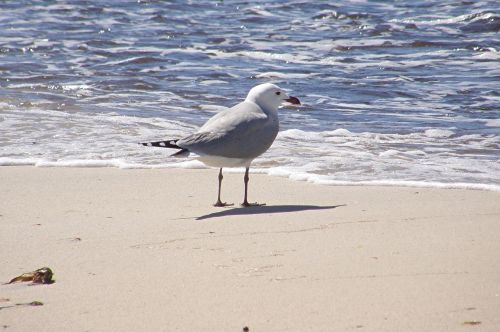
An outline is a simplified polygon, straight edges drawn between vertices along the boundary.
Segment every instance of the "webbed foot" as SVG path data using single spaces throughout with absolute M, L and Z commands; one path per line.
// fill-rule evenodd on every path
M 222 207 L 231 206 L 235 205 L 233 203 L 229 203 L 223 202 L 219 200 L 214 204 L 212 205 L 215 207 Z
M 266 205 L 265 203 L 261 203 L 253 202 L 255 203 L 250 203 L 246 201 L 241 204 L 242 207 L 251 207 L 260 206 L 264 206 Z

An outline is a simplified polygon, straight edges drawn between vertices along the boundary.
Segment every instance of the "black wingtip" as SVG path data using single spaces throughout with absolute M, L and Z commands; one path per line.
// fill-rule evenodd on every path
M 144 146 L 153 147 L 171 148 L 178 149 L 183 149 L 175 144 L 179 140 L 169 140 L 167 141 L 156 141 L 154 142 L 138 143 Z

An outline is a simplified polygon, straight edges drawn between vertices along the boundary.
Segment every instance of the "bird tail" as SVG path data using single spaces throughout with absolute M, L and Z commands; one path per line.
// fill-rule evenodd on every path
M 176 142 L 179 140 L 170 140 L 166 141 L 158 141 L 152 142 L 138 143 L 144 146 L 157 147 L 170 148 L 179 149 L 183 149 L 176 144 Z
M 188 149 L 187 149 L 184 148 L 179 151 L 171 155 L 173 157 L 185 157 L 189 156 L 190 152 Z
M 138 143 L 144 146 L 168 148 L 178 149 L 181 150 L 171 155 L 172 156 L 179 157 L 183 157 L 189 155 L 189 150 L 178 146 L 176 143 L 179 140 L 169 140 L 165 141 L 158 141 L 152 142 Z

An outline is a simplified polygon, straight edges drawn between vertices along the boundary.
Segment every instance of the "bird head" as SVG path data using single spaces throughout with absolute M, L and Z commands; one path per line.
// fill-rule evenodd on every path
M 288 95 L 286 91 L 275 85 L 270 83 L 265 83 L 256 86 L 251 89 L 248 94 L 246 100 L 253 102 L 260 106 L 262 108 L 270 110 L 276 110 L 283 103 L 288 103 L 296 105 L 300 105 L 300 102 L 298 98 Z

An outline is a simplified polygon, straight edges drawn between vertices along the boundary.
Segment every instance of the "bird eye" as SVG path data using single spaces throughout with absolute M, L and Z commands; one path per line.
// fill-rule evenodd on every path
M 279 96 L 281 93 L 280 91 L 277 91 L 275 94 Z

